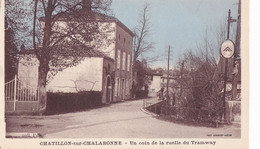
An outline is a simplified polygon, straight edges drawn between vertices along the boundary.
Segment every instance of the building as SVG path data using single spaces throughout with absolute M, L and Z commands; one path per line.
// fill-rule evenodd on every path
M 160 88 L 164 88 L 164 91 L 166 91 L 167 83 L 167 78 L 168 78 L 166 74 L 160 73 L 154 73 L 152 74 L 151 74 L 149 83 L 148 88 L 149 91 L 148 96 L 151 97 L 156 97 L 158 92 L 162 89 Z M 169 87 L 171 88 L 175 82 L 175 77 L 171 76 L 169 76 Z
M 130 95 L 132 56 L 132 39 L 134 35 L 124 24 L 114 17 L 109 16 L 99 13 L 94 12 L 96 21 L 99 24 L 101 33 L 108 25 L 110 31 L 107 35 L 107 38 L 100 37 L 95 39 L 89 44 L 95 44 L 95 42 L 108 42 L 105 40 L 110 40 L 110 44 L 108 45 L 96 47 L 92 52 L 81 56 L 85 58 L 78 65 L 66 68 L 50 78 L 46 87 L 47 92 L 63 92 L 67 93 L 69 92 L 92 91 L 101 91 L 103 95 L 102 98 L 102 103 L 109 103 L 129 99 Z M 32 86 L 37 87 L 38 67 L 38 61 L 33 53 L 28 51 L 29 52 L 21 53 L 18 68 L 18 78 L 22 81 Z M 78 21 L 74 18 L 82 16 L 85 10 L 81 10 L 69 16 L 65 16 L 66 14 L 62 14 L 53 26 L 57 31 L 63 32 L 71 21 Z M 44 18 L 40 18 L 41 28 L 44 28 Z M 32 58 L 27 59 L 28 55 Z M 72 20 L 68 20 L 68 18 L 72 18 Z
M 69 93 L 74 93 L 86 91 L 100 91 L 102 94 L 102 103 L 110 103 L 112 100 L 113 91 L 112 84 L 112 69 L 110 69 L 114 67 L 114 60 L 98 51 L 92 51 L 91 55 L 85 56 L 83 60 L 76 66 L 70 67 L 58 73 L 50 79 L 45 89 L 49 92 L 60 93 L 60 92 Z M 25 83 L 33 88 L 37 88 L 38 74 L 38 68 L 39 64 L 37 59 L 34 55 L 32 50 L 27 50 L 20 53 L 19 57 L 18 72 L 18 79 Z
M 161 85 L 162 79 L 161 81 L 162 74 L 153 74 L 152 76 L 151 74 L 150 81 L 150 82 L 148 86 L 148 91 L 149 89 L 148 96 L 151 97 L 155 97 L 157 96 L 157 92 L 160 91 L 161 87 Z

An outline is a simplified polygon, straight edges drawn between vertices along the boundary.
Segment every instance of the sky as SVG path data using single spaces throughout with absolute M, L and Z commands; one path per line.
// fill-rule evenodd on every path
M 154 51 L 143 56 L 150 56 L 159 55 L 161 56 L 161 60 L 153 63 L 149 66 L 156 68 L 157 67 L 167 67 L 167 51 L 169 44 L 171 47 L 171 64 L 174 64 L 171 67 L 175 64 L 179 57 L 181 57 L 185 51 L 190 50 L 190 49 L 196 51 L 196 47 L 202 42 L 205 35 L 205 31 L 207 30 L 209 36 L 213 39 L 217 27 L 226 20 L 227 20 L 228 10 L 231 9 L 231 15 L 235 20 L 237 17 L 238 0 L 114 0 L 111 7 L 115 16 L 131 30 L 138 24 L 139 13 L 143 6 L 145 2 L 150 3 L 150 9 L 149 13 L 152 26 L 151 34 L 148 41 L 155 42 L 155 46 Z M 218 53 L 218 49 L 216 49 L 215 53 Z M 235 27 L 236 23 L 232 26 Z

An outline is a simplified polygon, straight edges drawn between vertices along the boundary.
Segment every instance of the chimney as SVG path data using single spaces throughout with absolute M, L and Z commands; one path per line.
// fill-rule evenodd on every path
M 92 0 L 82 0 L 82 9 L 86 10 L 91 11 L 91 6 Z

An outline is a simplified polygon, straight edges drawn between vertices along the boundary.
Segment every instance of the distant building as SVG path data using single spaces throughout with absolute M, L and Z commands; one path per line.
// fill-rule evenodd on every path
M 157 96 L 157 92 L 161 89 L 161 85 L 162 79 L 161 81 L 162 74 L 153 74 L 152 76 L 151 74 L 150 81 L 150 85 L 149 83 L 148 88 L 149 92 L 148 90 L 148 96 L 152 97 L 156 97 Z
M 162 73 L 154 73 L 152 74 L 151 74 L 149 78 L 150 78 L 150 79 L 149 83 L 150 82 L 148 86 L 148 90 L 149 90 L 148 96 L 152 97 L 156 97 L 158 95 L 157 93 L 162 89 L 160 88 L 165 88 L 164 91 L 166 91 L 167 83 L 167 75 L 166 75 Z M 171 87 L 175 81 L 176 78 L 172 76 L 169 76 L 169 86 Z

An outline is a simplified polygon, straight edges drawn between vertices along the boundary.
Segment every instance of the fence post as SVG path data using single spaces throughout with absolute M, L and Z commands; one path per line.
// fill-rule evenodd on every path
M 17 75 L 15 75 L 14 82 L 14 100 L 13 98 L 14 104 L 14 111 L 16 111 L 16 96 L 17 82 Z

